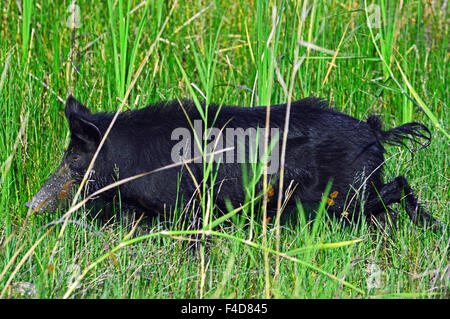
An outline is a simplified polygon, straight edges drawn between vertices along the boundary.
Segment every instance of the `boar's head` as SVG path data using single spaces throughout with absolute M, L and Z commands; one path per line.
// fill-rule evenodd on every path
M 74 98 L 70 95 L 66 101 L 65 114 L 68 121 L 71 134 L 71 139 L 67 150 L 64 154 L 61 164 L 53 174 L 49 177 L 41 188 L 31 200 L 24 205 L 36 211 L 42 212 L 43 211 L 54 212 L 57 208 L 62 206 L 70 200 L 72 196 L 72 185 L 80 183 L 101 140 L 102 135 L 99 129 L 92 121 L 93 117 L 91 112 Z

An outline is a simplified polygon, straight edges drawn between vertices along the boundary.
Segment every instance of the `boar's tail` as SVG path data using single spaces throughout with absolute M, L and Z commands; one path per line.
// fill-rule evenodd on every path
M 412 154 L 415 151 L 411 150 L 405 142 L 407 140 L 420 145 L 419 150 L 423 149 L 429 146 L 431 142 L 431 133 L 425 125 L 415 122 L 408 123 L 398 127 L 392 129 L 387 131 L 382 130 L 382 122 L 378 116 L 370 116 L 367 121 L 369 125 L 375 133 L 377 138 L 381 143 L 385 142 L 389 144 L 405 146 Z M 425 142 L 420 141 L 424 138 Z

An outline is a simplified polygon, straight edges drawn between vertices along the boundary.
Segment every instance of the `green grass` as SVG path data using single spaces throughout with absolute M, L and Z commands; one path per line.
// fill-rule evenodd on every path
M 374 1 L 380 7 L 381 29 L 368 28 L 365 9 L 373 2 L 302 2 L 298 7 L 292 1 L 200 1 L 196 3 L 183 1 L 110 1 L 102 7 L 90 1 L 79 1 L 81 22 L 75 30 L 67 26 L 71 1 L 22 1 L 0 1 L 0 99 L 2 122 L 0 129 L 0 297 L 5 298 L 370 298 L 449 298 L 448 226 L 434 232 L 412 225 L 400 204 L 395 207 L 401 215 L 398 225 L 388 232 L 373 229 L 363 221 L 349 228 L 326 214 L 324 201 L 313 222 L 301 217 L 298 224 L 264 225 L 260 219 L 252 219 L 260 209 L 251 179 L 246 186 L 249 202 L 243 211 L 231 211 L 228 221 L 209 214 L 207 197 L 215 198 L 206 183 L 202 184 L 204 224 L 198 235 L 208 237 L 194 254 L 185 242 L 193 232 L 152 221 L 150 234 L 139 228 L 132 235 L 124 220 L 99 221 L 80 208 L 65 221 L 60 219 L 65 213 L 33 215 L 24 206 L 58 165 L 69 139 L 63 101 L 70 91 L 93 111 L 134 109 L 162 100 L 189 97 L 199 102 L 246 106 L 275 104 L 314 95 L 332 100 L 336 108 L 363 121 L 371 113 L 381 114 L 387 129 L 412 120 L 426 124 L 433 133 L 432 145 L 412 156 L 403 148 L 387 147 L 386 180 L 401 174 L 406 176 L 428 211 L 448 225 L 449 217 L 448 127 L 448 11 L 442 8 L 443 2 L 404 1 L 402 7 L 389 5 L 383 0 Z M 209 186 L 214 183 L 214 170 L 205 162 Z

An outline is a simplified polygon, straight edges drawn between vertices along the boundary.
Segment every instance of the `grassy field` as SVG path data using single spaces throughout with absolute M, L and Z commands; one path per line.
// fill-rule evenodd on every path
M 24 206 L 58 165 L 69 139 L 68 126 L 64 116 L 64 101 L 69 92 L 94 111 L 136 109 L 157 101 L 187 97 L 214 103 L 248 106 L 282 103 L 313 95 L 331 100 L 338 109 L 361 120 L 374 113 L 381 115 L 387 129 L 413 120 L 426 124 L 432 132 L 433 139 L 429 147 L 412 155 L 405 148 L 389 147 L 386 157 L 386 179 L 402 174 L 407 178 L 429 212 L 448 225 L 450 208 L 449 168 L 448 41 L 449 12 L 445 1 L 306 1 L 302 2 L 280 1 L 108 1 L 101 5 L 90 1 L 27 1 L 1 0 L 0 5 L 0 102 L 1 114 L 0 141 L 0 298 L 399 298 L 449 298 L 449 234 L 447 226 L 432 232 L 412 224 L 401 205 L 394 206 L 401 216 L 397 225 L 385 231 L 370 227 L 364 222 L 348 227 L 319 210 L 315 221 L 266 226 L 254 219 L 252 227 L 242 227 L 242 223 L 216 220 L 214 229 L 201 232 L 211 235 L 194 253 L 186 241 L 190 234 L 153 221 L 147 234 L 140 227 L 132 235 L 124 220 L 100 221 L 83 209 L 76 210 L 66 221 L 60 219 L 63 214 L 33 214 Z

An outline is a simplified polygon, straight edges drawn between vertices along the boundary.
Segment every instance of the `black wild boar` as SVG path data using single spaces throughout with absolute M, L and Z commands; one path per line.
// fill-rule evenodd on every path
M 386 131 L 382 130 L 380 118 L 373 116 L 364 122 L 329 108 L 326 101 L 312 97 L 292 102 L 285 163 L 285 185 L 295 186 L 286 210 L 295 210 L 295 202 L 299 200 L 304 204 L 314 204 L 320 201 L 327 184 L 331 181 L 332 185 L 328 201 L 328 212 L 352 220 L 361 212 L 369 216 L 384 213 L 389 205 L 404 200 L 406 212 L 413 221 L 418 224 L 437 223 L 419 204 L 406 179 L 401 175 L 386 183 L 382 183 L 383 143 L 403 145 L 405 140 L 419 143 L 418 138 L 426 140 L 421 146 L 428 146 L 432 135 L 424 125 L 414 122 Z M 87 193 L 91 193 L 115 181 L 162 167 L 200 154 L 195 139 L 194 130 L 200 140 L 205 135 L 202 130 L 201 113 L 191 101 L 172 101 L 157 103 L 138 110 L 123 112 L 117 119 L 95 163 L 87 185 Z M 245 194 L 242 184 L 242 162 L 251 162 L 257 146 L 264 138 L 255 139 L 255 134 L 263 134 L 266 118 L 266 107 L 250 108 L 210 105 L 207 116 L 209 139 L 208 146 L 215 145 L 217 150 L 232 146 L 233 150 L 215 156 L 215 161 L 220 162 L 215 183 L 215 204 L 223 210 L 226 198 L 236 207 L 245 203 Z M 78 184 L 84 175 L 92 157 L 113 117 L 112 113 L 92 113 L 73 97 L 68 96 L 65 112 L 71 132 L 71 141 L 59 167 L 27 205 L 31 209 L 53 211 L 57 208 L 61 197 L 66 197 L 71 184 Z M 189 170 L 180 166 L 164 170 L 129 182 L 120 186 L 121 202 L 137 208 L 149 215 L 173 209 L 177 198 L 185 203 L 195 197 L 197 192 L 196 186 L 203 182 L 203 162 L 196 161 L 187 165 Z M 284 128 L 286 104 L 271 106 L 269 139 L 273 147 L 268 159 L 269 179 L 276 181 L 279 173 L 280 139 Z M 276 195 L 268 203 L 268 212 L 276 212 Z M 109 191 L 100 195 L 107 203 L 117 192 Z M 273 196 L 278 193 L 278 183 L 274 181 L 270 190 Z M 262 177 L 257 184 L 257 192 L 262 190 Z

